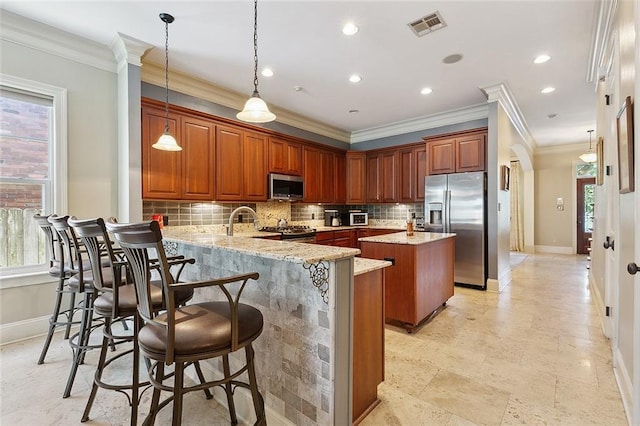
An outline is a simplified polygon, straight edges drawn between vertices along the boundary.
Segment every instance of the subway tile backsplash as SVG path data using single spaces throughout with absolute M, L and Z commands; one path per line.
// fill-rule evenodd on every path
M 161 214 L 168 218 L 168 226 L 201 225 L 219 225 L 226 224 L 232 211 L 241 205 L 245 205 L 257 210 L 259 217 L 265 211 L 279 211 L 278 215 L 282 215 L 282 203 L 275 202 L 250 204 L 225 204 L 209 202 L 147 201 L 143 201 L 143 215 L 145 220 L 149 220 L 153 214 Z M 323 220 L 325 209 L 334 209 L 345 213 L 351 210 L 359 210 L 369 213 L 369 218 L 375 220 L 405 220 L 411 212 L 417 217 L 424 217 L 424 205 L 420 203 L 398 204 L 352 205 L 325 205 L 294 203 L 285 205 L 289 207 L 283 210 L 290 212 L 285 219 L 294 222 L 317 220 Z M 246 223 L 252 222 L 251 216 L 245 214 L 242 221 Z M 274 225 L 269 222 L 264 225 Z

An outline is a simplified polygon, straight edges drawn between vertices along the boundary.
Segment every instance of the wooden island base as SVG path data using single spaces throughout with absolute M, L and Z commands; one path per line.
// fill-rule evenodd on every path
M 374 259 L 391 260 L 394 265 L 384 269 L 385 287 L 385 320 L 399 323 L 410 332 L 421 326 L 434 312 L 441 308 L 454 293 L 454 276 L 455 242 L 454 234 L 416 233 L 412 236 L 408 236 L 404 233 L 399 233 L 360 239 L 362 256 Z

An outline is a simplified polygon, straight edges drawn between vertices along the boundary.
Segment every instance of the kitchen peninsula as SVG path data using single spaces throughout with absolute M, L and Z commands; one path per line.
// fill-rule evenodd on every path
M 387 322 L 401 324 L 408 332 L 412 332 L 427 318 L 450 298 L 454 292 L 455 233 L 443 233 L 416 232 L 409 237 L 405 231 L 391 234 L 359 238 L 363 258 L 390 260 L 394 265 L 384 270 L 385 282 L 385 318 Z
M 254 271 L 260 274 L 260 279 L 245 286 L 241 301 L 261 309 L 264 319 L 264 331 L 255 346 L 258 383 L 264 397 L 269 424 L 306 424 L 339 425 L 350 424 L 354 415 L 352 399 L 353 380 L 352 351 L 357 352 L 353 346 L 354 274 L 364 275 L 388 266 L 389 262 L 353 260 L 359 249 L 297 243 L 239 236 L 230 237 L 208 233 L 167 229 L 163 231 L 167 255 L 180 254 L 197 259 L 196 263 L 184 271 L 183 280 L 194 280 L 223 277 L 239 273 Z M 221 297 L 214 289 L 200 289 L 195 298 L 214 300 Z M 206 366 L 215 370 L 215 365 Z

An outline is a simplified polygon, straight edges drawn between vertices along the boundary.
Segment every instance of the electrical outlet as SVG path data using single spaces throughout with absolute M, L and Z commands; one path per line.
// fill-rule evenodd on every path
M 163 215 L 163 226 L 168 226 L 169 224 L 169 217 L 167 215 Z
M 311 219 L 314 220 L 315 218 L 315 213 L 311 213 Z
M 238 223 L 242 223 L 243 221 L 243 215 L 241 214 L 239 214 L 237 215 Z

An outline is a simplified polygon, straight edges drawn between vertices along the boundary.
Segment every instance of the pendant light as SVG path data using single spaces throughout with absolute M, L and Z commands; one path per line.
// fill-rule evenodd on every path
M 159 17 L 165 24 L 165 126 L 164 133 L 160 137 L 156 143 L 152 145 L 153 148 L 166 151 L 181 151 L 182 149 L 178 144 L 175 138 L 169 133 L 169 99 L 168 76 L 168 25 L 174 21 L 174 17 L 167 13 L 160 13 Z
M 267 105 L 261 98 L 258 91 L 258 78 L 257 74 L 258 66 L 257 41 L 257 0 L 254 0 L 254 90 L 252 95 L 246 103 L 243 110 L 235 115 L 239 120 L 252 123 L 263 123 L 275 120 L 276 116 L 271 112 L 269 110 Z
M 588 130 L 589 136 L 589 149 L 583 154 L 578 157 L 584 162 L 587 163 L 592 163 L 596 161 L 597 161 L 597 155 L 593 149 L 592 150 L 591 139 L 592 132 L 595 130 Z

